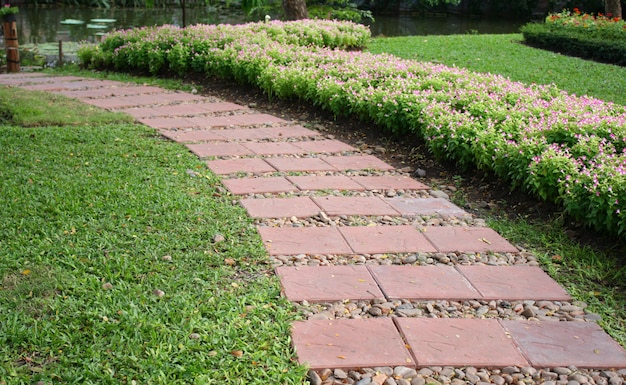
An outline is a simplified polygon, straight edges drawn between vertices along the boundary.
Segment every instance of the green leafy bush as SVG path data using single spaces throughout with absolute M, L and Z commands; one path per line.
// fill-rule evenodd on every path
M 550 50 L 572 56 L 576 56 L 619 65 L 626 66 L 626 24 L 622 19 L 582 14 L 576 8 L 574 12 L 564 11 L 557 14 L 552 14 L 547 17 L 545 23 L 530 23 L 520 28 L 527 44 L 544 49 Z
M 464 69 L 400 59 L 396 57 L 335 49 L 361 44 L 364 33 L 349 23 L 321 24 L 316 29 L 314 21 L 264 24 L 231 27 L 193 27 L 183 31 L 164 26 L 166 33 L 157 28 L 114 33 L 105 39 L 103 46 L 117 47 L 107 52 L 115 69 L 129 71 L 194 70 L 204 74 L 223 76 L 258 86 L 272 97 L 297 98 L 315 104 L 336 114 L 375 122 L 388 133 L 399 136 L 415 135 L 425 139 L 434 155 L 457 162 L 461 168 L 481 167 L 510 182 L 512 187 L 523 188 L 540 197 L 561 204 L 569 214 L 595 229 L 622 236 L 626 231 L 626 134 L 626 107 L 590 98 L 570 95 L 552 86 L 527 86 L 496 75 L 473 73 Z M 172 49 L 182 43 L 186 48 Z M 110 37 L 116 44 L 107 42 Z

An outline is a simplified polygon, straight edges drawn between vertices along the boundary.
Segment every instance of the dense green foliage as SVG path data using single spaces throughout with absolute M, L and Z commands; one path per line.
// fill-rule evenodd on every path
M 294 316 L 289 303 L 280 298 L 279 284 L 266 263 L 264 247 L 245 211 L 218 192 L 219 179 L 181 145 L 163 139 L 151 129 L 129 123 L 129 117 L 101 111 L 65 98 L 0 86 L 0 100 L 12 100 L 11 105 L 0 105 L 0 148 L 4 149 L 0 162 L 0 336 L 0 383 L 9 385 L 42 383 L 119 384 L 301 384 L 305 371 L 294 362 L 289 340 L 289 325 Z
M 531 23 L 520 28 L 527 44 L 544 49 L 550 50 L 572 56 L 576 56 L 619 65 L 626 66 L 626 22 L 618 18 L 613 18 L 583 14 L 576 8 L 574 12 L 566 11 L 556 14 L 549 15 L 544 23 Z
M 587 95 L 600 99 L 626 105 L 626 68 L 562 55 L 530 47 L 522 43 L 523 37 L 519 34 L 493 35 L 466 35 L 397 37 L 389 38 L 374 38 L 368 45 L 368 50 L 373 53 L 388 53 L 406 59 L 439 63 L 455 67 L 461 67 L 477 72 L 498 74 L 526 84 L 554 84 L 559 88 L 577 95 Z
M 247 33 L 257 25 L 221 30 L 214 27 L 185 31 L 164 27 L 113 33 L 101 44 L 102 51 L 89 53 L 90 63 L 100 63 L 118 70 L 137 70 L 155 73 L 165 69 L 181 74 L 191 70 L 202 74 L 228 77 L 259 86 L 270 95 L 285 98 L 295 97 L 314 103 L 339 115 L 350 115 L 373 121 L 393 135 L 417 135 L 425 139 L 434 155 L 454 161 L 463 168 L 474 166 L 490 170 L 516 187 L 525 189 L 542 198 L 561 204 L 569 214 L 595 229 L 621 236 L 626 230 L 626 160 L 623 153 L 626 130 L 626 111 L 624 107 L 589 98 L 575 97 L 550 86 L 525 86 L 497 76 L 473 73 L 445 66 L 401 60 L 396 57 L 327 49 L 324 32 L 329 24 L 317 26 L 310 22 L 274 24 L 285 29 L 307 30 L 305 34 L 291 33 L 298 40 L 289 45 L 283 34 Z M 329 41 L 361 41 L 361 29 L 346 23 L 340 37 Z M 340 30 L 334 22 L 332 31 Z

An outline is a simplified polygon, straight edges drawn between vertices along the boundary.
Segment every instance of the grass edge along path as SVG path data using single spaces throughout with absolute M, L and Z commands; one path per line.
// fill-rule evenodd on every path
M 27 125 L 16 125 L 5 105 L 0 124 L 0 192 L 0 313 L 4 315 L 0 321 L 0 384 L 65 383 L 98 384 L 301 384 L 306 371 L 295 362 L 289 342 L 289 326 L 294 317 L 291 305 L 280 297 L 279 283 L 266 264 L 265 249 L 243 208 L 233 205 L 219 188 L 219 179 L 182 146 L 161 138 L 150 128 L 128 123 L 128 117 L 104 112 L 58 96 L 0 87 L 1 99 L 13 98 L 12 111 L 19 111 Z M 40 125 L 32 115 L 47 111 L 49 116 L 67 116 L 67 122 L 57 118 L 54 126 L 40 114 Z M 23 100 L 46 107 L 33 112 Z M 75 124 L 73 114 L 85 119 L 89 124 Z

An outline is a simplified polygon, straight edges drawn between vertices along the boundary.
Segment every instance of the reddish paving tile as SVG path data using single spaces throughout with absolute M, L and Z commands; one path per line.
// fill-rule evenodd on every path
M 289 142 L 253 142 L 251 143 L 244 143 L 243 145 L 255 154 L 260 155 L 266 155 L 279 154 L 283 155 L 288 154 L 299 154 L 303 151 Z
M 161 130 L 160 133 L 164 136 L 174 141 L 181 143 L 197 142 L 208 141 L 224 141 L 225 139 L 217 134 L 215 130 Z
M 133 117 L 137 119 L 144 118 L 148 118 L 162 116 L 159 111 L 160 111 L 158 107 L 131 107 L 133 108 L 124 109 L 120 111 Z
M 457 268 L 472 284 L 482 295 L 485 299 L 494 300 L 500 299 L 513 300 L 538 300 L 567 301 L 572 299 L 568 293 L 540 268 L 536 266 L 458 266 Z
M 480 294 L 472 286 L 469 281 L 452 266 L 413 266 L 391 265 L 383 265 L 379 266 L 369 266 L 371 273 L 380 286 L 387 299 L 405 299 L 428 300 L 444 299 L 451 300 L 464 300 L 481 299 Z
M 481 367 L 528 366 L 528 362 L 519 352 L 513 342 L 507 335 L 504 329 L 497 320 L 489 319 L 443 319 L 421 318 L 406 318 L 398 317 L 395 321 L 411 349 L 419 366 L 448 366 L 461 367 L 468 366 Z
M 446 226 L 444 227 L 426 227 L 424 233 L 425 237 L 441 252 L 452 252 L 456 251 L 471 252 L 519 252 L 516 248 L 490 228 L 478 227 L 468 227 Z
M 259 232 L 269 253 L 273 255 L 323 254 L 351 254 L 351 249 L 336 228 L 328 227 L 311 227 L 293 228 L 289 227 L 281 228 L 258 227 Z
M 262 159 L 256 158 L 246 158 L 244 159 L 236 159 L 218 160 L 208 161 L 207 164 L 210 169 L 215 173 L 219 175 L 226 175 L 241 172 L 266 173 L 276 171 L 275 169 Z
M 434 247 L 423 237 L 421 233 L 411 226 L 356 226 L 352 227 L 341 227 L 339 230 L 355 253 L 360 254 L 393 253 L 426 252 L 435 252 Z
M 189 121 L 196 127 L 205 128 L 224 127 L 236 125 L 240 123 L 231 117 L 223 116 L 197 116 L 188 118 Z
M 315 137 L 321 135 L 317 132 L 301 126 L 284 126 L 282 127 L 265 127 L 260 129 L 268 134 L 268 138 L 286 138 L 309 137 Z
M 320 176 L 312 175 L 310 176 L 288 176 L 287 179 L 288 179 L 302 190 L 309 190 L 313 191 L 318 190 L 344 190 L 361 191 L 365 189 L 362 186 L 355 182 L 349 177 L 340 175 L 328 176 Z
M 302 171 L 333 171 L 336 169 L 319 158 L 272 158 L 270 159 L 266 159 L 267 162 L 279 171 L 289 172 Z
M 286 123 L 286 121 L 280 118 L 267 114 L 243 114 L 237 115 L 232 117 L 237 121 L 237 124 L 242 125 L 256 125 L 278 123 Z
M 293 197 L 291 198 L 278 198 L 256 199 L 242 199 L 241 203 L 246 209 L 250 216 L 257 218 L 289 218 L 293 216 L 303 218 L 314 216 L 320 212 L 319 207 L 308 197 Z
M 549 322 L 527 321 L 511 321 L 501 320 L 500 322 L 508 331 L 523 353 L 534 367 L 540 368 L 545 367 L 566 367 L 571 365 L 581 368 L 626 368 L 626 351 L 601 329 L 595 322 Z
M 347 151 L 354 151 L 355 148 L 342 142 L 335 140 L 317 140 L 313 141 L 304 141 L 295 143 L 295 145 L 303 151 L 313 153 L 337 153 Z
M 210 142 L 209 143 L 187 144 L 186 146 L 196 155 L 201 158 L 212 156 L 231 156 L 252 155 L 251 151 L 238 143 Z
M 229 179 L 222 180 L 222 182 L 232 194 L 239 195 L 286 192 L 297 191 L 297 188 L 283 177 L 268 177 L 266 178 L 251 178 Z
M 391 170 L 393 167 L 373 156 L 369 155 L 362 155 L 358 156 L 329 156 L 320 158 L 333 167 L 338 170 L 344 171 L 351 170 L 363 170 L 367 169 L 380 170 Z
M 429 187 L 411 178 L 403 176 L 356 176 L 351 178 L 368 190 L 387 190 L 392 189 L 399 190 L 397 189 L 412 190 L 427 190 Z
M 399 215 L 397 211 L 378 197 L 327 196 L 321 197 L 312 197 L 313 201 L 327 214 L 331 216 L 348 215 L 370 215 L 374 216 Z
M 276 272 L 280 279 L 286 298 L 291 301 L 304 301 L 315 302 L 345 300 L 361 300 L 384 299 L 383 295 L 366 266 L 332 266 L 312 267 L 304 266 L 302 267 L 277 267 Z
M 415 364 L 392 320 L 387 318 L 382 319 L 358 319 L 312 320 L 292 323 L 292 340 L 299 362 L 314 369 L 333 368 L 341 368 L 345 369 L 367 367 L 392 366 L 403 366 L 414 367 Z
M 413 198 L 396 197 L 392 198 L 385 198 L 385 201 L 393 207 L 403 215 L 407 216 L 428 215 L 440 215 L 446 217 L 452 217 L 450 216 L 460 217 L 469 215 L 469 214 L 457 206 L 446 200 L 441 198 Z
M 206 109 L 204 104 L 184 103 L 185 104 L 170 105 L 154 107 L 153 110 L 155 111 L 152 116 L 168 116 L 172 117 L 177 116 L 191 116 L 205 114 L 207 113 Z
M 188 120 L 188 119 L 180 117 L 172 117 L 174 118 L 166 117 L 159 117 L 157 118 L 142 118 L 138 119 L 139 122 L 153 128 L 162 129 L 170 129 L 187 128 L 191 128 L 195 125 Z
M 229 140 L 257 140 L 264 139 L 268 138 L 268 134 L 261 129 L 257 128 L 230 128 L 226 129 L 215 130 L 223 137 Z
M 141 94 L 159 93 L 163 90 L 157 87 L 143 86 L 126 86 L 122 84 L 112 87 L 94 89 L 72 90 L 60 91 L 59 93 L 69 97 L 73 97 L 82 99 L 105 98 L 127 96 Z
M 233 103 L 229 102 L 207 102 L 202 104 L 199 104 L 205 111 L 210 113 L 221 112 L 227 112 L 241 110 L 248 110 L 248 107 Z
M 115 109 L 128 108 L 135 107 L 143 105 L 131 97 L 120 97 L 118 98 L 94 99 L 83 99 L 83 102 L 100 108 L 111 109 Z

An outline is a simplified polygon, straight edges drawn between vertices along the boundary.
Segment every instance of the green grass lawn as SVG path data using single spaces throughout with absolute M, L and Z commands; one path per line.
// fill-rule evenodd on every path
M 162 139 L 152 129 L 130 123 L 128 117 L 105 112 L 61 97 L 0 87 L 0 100 L 13 102 L 0 104 L 0 295 L 0 384 L 67 383 L 90 384 L 299 384 L 304 377 L 304 369 L 294 363 L 290 346 L 291 306 L 281 298 L 279 284 L 266 263 L 264 246 L 242 207 L 232 205 L 231 199 L 218 188 L 219 181 L 204 164 L 181 145 Z
M 626 104 L 626 68 L 579 59 L 529 47 L 522 44 L 522 34 L 490 35 L 467 35 L 395 37 L 391 38 L 374 38 L 368 46 L 368 50 L 374 53 L 389 53 L 403 58 L 442 63 L 451 66 L 463 67 L 477 72 L 488 72 L 501 75 L 527 84 L 549 84 L 553 83 L 563 90 L 579 95 L 587 95 L 621 104 Z

